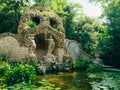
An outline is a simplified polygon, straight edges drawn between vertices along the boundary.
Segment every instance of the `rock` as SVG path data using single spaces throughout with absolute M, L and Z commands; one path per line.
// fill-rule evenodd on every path
M 35 53 L 38 60 L 43 60 L 43 56 L 47 53 L 48 49 L 49 43 L 47 39 L 51 37 L 52 35 L 52 39 L 53 38 L 55 42 L 55 46 L 53 52 L 51 52 L 55 55 L 57 55 L 58 62 L 62 62 L 62 60 L 64 53 L 60 55 L 61 51 L 62 50 L 63 50 L 64 41 L 65 37 L 65 31 L 63 27 L 61 18 L 55 13 L 47 6 L 45 4 L 39 3 L 40 4 L 36 4 L 29 8 L 25 10 L 22 16 L 21 17 L 18 28 L 18 32 L 19 40 L 22 41 L 22 46 L 28 47 L 30 44 L 29 37 L 28 39 L 29 34 L 33 34 L 35 38 L 36 48 Z M 60 48 L 62 49 L 59 49 Z
M 6 36 L 1 38 L 0 39 L 0 54 L 5 54 L 9 56 L 10 58 L 9 57 L 10 61 L 20 61 L 24 59 L 28 54 L 28 48 L 22 47 L 21 48 L 17 40 L 17 39 L 11 36 Z
M 60 47 L 64 46 L 61 44 L 65 43 L 63 42 L 65 38 L 65 31 L 63 27 L 61 18 L 55 13 L 51 10 L 50 9 L 49 7 L 41 3 L 37 4 L 35 4 L 35 5 L 25 10 L 22 16 L 21 17 L 18 28 L 18 33 L 20 37 L 19 38 L 23 37 L 23 35 L 26 39 L 25 35 L 28 34 L 32 34 L 36 35 L 36 38 L 41 38 L 45 40 L 46 38 L 47 40 L 47 37 L 53 36 L 54 40 L 55 38 L 56 43 L 56 47 Z M 31 23 L 35 23 L 35 26 L 33 27 L 31 27 Z M 38 41 L 39 45 L 41 44 Z
M 93 59 L 93 57 L 92 57 L 82 50 L 82 48 L 78 42 L 73 40 L 67 40 L 68 46 L 67 44 L 67 48 L 66 46 L 68 54 L 72 57 L 74 61 L 78 60 L 89 59 Z

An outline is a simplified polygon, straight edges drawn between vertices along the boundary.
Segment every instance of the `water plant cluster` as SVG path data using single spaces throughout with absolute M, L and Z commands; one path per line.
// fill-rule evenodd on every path
M 90 79 L 90 84 L 93 89 L 94 90 L 100 89 L 105 90 L 120 90 L 120 73 L 118 72 L 104 72 L 100 73 L 89 73 L 87 74 Z

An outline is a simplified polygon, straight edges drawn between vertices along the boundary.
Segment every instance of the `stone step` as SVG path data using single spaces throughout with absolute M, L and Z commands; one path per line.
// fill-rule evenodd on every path
M 104 68 L 114 68 L 114 66 L 103 65 Z
M 120 72 L 120 69 L 114 68 L 104 68 L 104 71 L 109 71 L 116 72 Z

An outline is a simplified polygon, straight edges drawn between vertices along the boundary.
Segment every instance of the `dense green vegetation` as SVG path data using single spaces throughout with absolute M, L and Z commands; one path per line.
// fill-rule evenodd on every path
M 102 17 L 103 18 L 105 18 L 106 22 L 103 24 L 105 24 L 109 27 L 108 28 L 106 32 L 106 36 L 101 37 L 104 39 L 101 42 L 100 46 L 98 47 L 101 47 L 102 54 L 102 58 L 104 59 L 105 64 L 111 64 L 109 65 L 119 66 L 120 68 L 120 41 L 119 43 L 120 37 L 120 13 L 119 14 L 120 6 L 120 0 L 90 0 L 101 4 L 104 10 Z
M 100 3 L 104 11 L 100 18 L 95 18 L 89 17 L 84 14 L 82 10 L 82 6 L 78 4 L 74 3 L 71 3 L 66 0 L 34 0 L 36 4 L 40 2 L 45 3 L 47 5 L 62 18 L 64 29 L 65 27 L 66 34 L 66 38 L 68 39 L 72 39 L 78 41 L 81 45 L 83 50 L 89 54 L 93 56 L 94 56 L 95 52 L 99 52 L 101 55 L 101 57 L 106 65 L 110 65 L 118 67 L 120 67 L 120 15 L 119 10 L 120 12 L 120 0 L 88 0 L 92 3 Z M 35 85 L 37 76 L 38 74 L 41 78 L 43 74 L 46 74 L 47 74 L 51 72 L 57 73 L 62 72 L 72 72 L 75 70 L 82 72 L 87 73 L 87 80 L 85 77 L 85 79 L 90 86 L 91 85 L 93 89 L 105 87 L 109 90 L 119 90 L 120 88 L 119 83 L 120 85 L 120 74 L 118 73 L 110 73 L 102 72 L 104 68 L 100 65 L 95 63 L 91 60 L 79 60 L 75 62 L 72 62 L 71 57 L 64 57 L 65 60 L 69 59 L 70 60 L 62 65 L 52 65 L 46 68 L 46 72 L 44 73 L 43 68 L 42 70 L 38 63 L 34 62 L 34 60 L 27 58 L 26 57 L 25 62 L 9 62 L 10 57 L 4 54 L 0 54 L 0 89 L 1 89 L 5 88 L 5 90 L 13 90 L 14 88 L 17 90 L 34 90 L 32 89 L 39 90 L 58 90 L 62 89 L 55 86 L 55 85 L 48 82 L 44 80 L 40 81 Z M 20 18 L 24 10 L 30 6 L 31 6 L 31 3 L 27 0 L 0 0 L 0 34 L 6 32 L 10 32 L 14 34 L 17 34 L 17 29 L 19 24 Z M 32 21 L 28 22 L 28 24 L 31 28 L 31 29 L 35 27 L 36 23 Z M 84 77 L 78 75 L 74 78 L 77 80 Z M 65 78 L 70 82 L 75 82 L 73 81 L 75 80 L 71 81 L 70 80 L 68 76 Z M 72 77 L 73 79 L 76 73 L 73 73 Z M 76 85 L 77 85 L 80 84 L 80 80 Z M 101 19 L 105 19 L 103 23 Z M 89 83 L 88 83 L 88 79 L 89 79 Z
M 92 55 L 97 51 L 100 52 L 101 56 L 101 57 L 104 61 L 105 64 L 111 65 L 119 67 L 120 65 L 120 42 L 119 43 L 120 37 L 120 24 L 119 26 L 120 16 L 119 12 L 120 8 L 120 1 L 118 0 L 110 0 L 112 1 L 106 0 L 89 0 L 93 2 L 99 3 L 101 4 L 104 10 L 104 11 L 100 19 L 89 17 L 84 14 L 82 10 L 82 6 L 77 4 L 71 3 L 65 0 L 59 0 L 61 1 L 55 0 L 34 0 L 36 4 L 37 3 L 41 2 L 46 4 L 61 17 L 63 21 L 63 25 L 66 31 L 66 37 L 69 39 L 73 39 L 78 41 L 81 45 L 83 49 L 84 50 L 88 53 Z M 19 23 L 20 17 L 25 8 L 28 8 L 26 7 L 30 6 L 30 2 L 27 0 L 1 0 L 0 3 L 0 33 L 9 32 L 17 34 L 17 28 Z M 29 22 L 29 24 L 32 29 L 35 25 L 34 22 Z M 103 17 L 105 22 L 102 22 L 99 20 L 102 19 Z
M 19 90 L 20 88 L 27 89 L 32 88 L 30 89 L 36 88 L 36 90 L 40 90 L 44 89 L 49 88 L 49 90 L 59 90 L 60 88 L 55 87 L 55 85 L 48 82 L 37 82 L 39 85 L 39 87 L 35 85 L 34 85 L 37 74 L 38 75 L 42 76 L 40 75 L 44 74 L 44 73 L 40 67 L 38 63 L 34 62 L 34 60 L 28 58 L 27 57 L 23 63 L 23 61 L 19 62 L 10 62 L 9 57 L 7 55 L 1 54 L 0 57 L 0 73 L 1 77 L 0 82 L 1 82 L 0 86 L 1 86 L 7 89 L 9 88 L 12 89 L 16 87 L 16 90 Z M 47 69 L 45 74 L 47 74 L 51 72 L 57 72 L 55 73 L 62 72 L 72 72 L 74 70 L 83 71 L 91 73 L 96 72 L 100 72 L 102 71 L 102 67 L 101 66 L 96 64 L 89 60 L 80 60 L 76 62 L 74 62 L 70 61 L 62 65 L 60 64 L 59 66 L 58 64 L 53 67 L 51 64 Z

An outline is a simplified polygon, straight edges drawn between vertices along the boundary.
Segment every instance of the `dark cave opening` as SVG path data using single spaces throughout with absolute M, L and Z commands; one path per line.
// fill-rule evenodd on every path
M 38 17 L 32 17 L 32 22 L 33 20 L 36 24 L 36 25 L 40 24 L 40 18 Z

